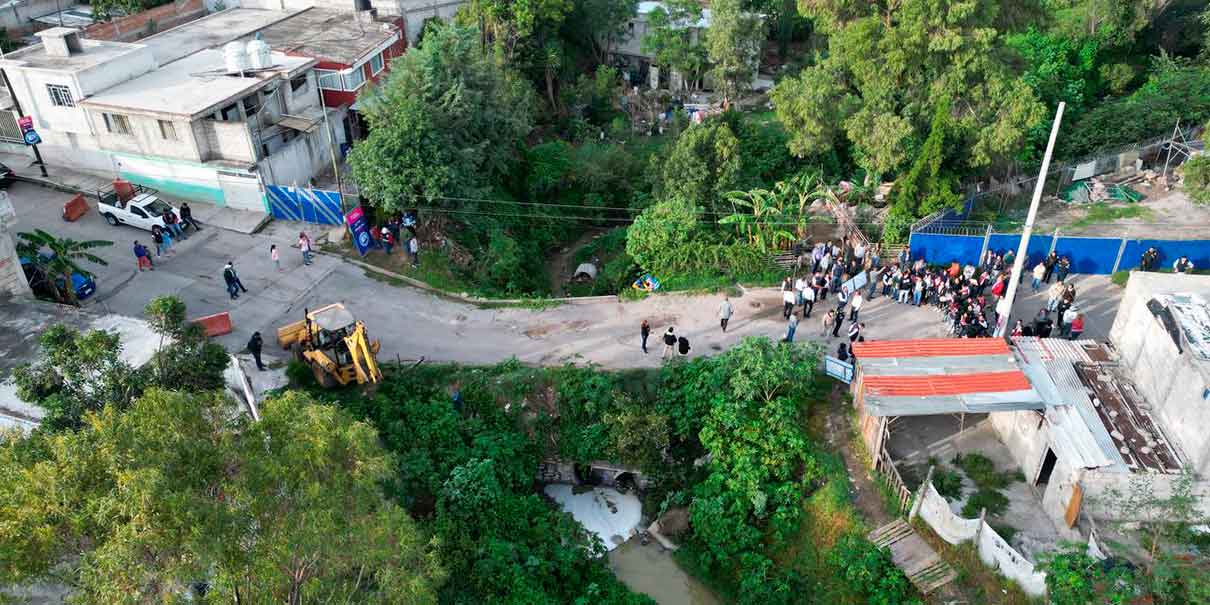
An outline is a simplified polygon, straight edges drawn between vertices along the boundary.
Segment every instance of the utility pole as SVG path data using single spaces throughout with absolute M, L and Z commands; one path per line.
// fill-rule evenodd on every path
M 995 337 L 1003 337 L 1007 329 L 1021 276 L 1026 260 L 1028 245 L 1043 192 L 1048 171 L 1065 106 L 1065 102 L 1059 102 L 1041 167 L 1022 234 L 1005 297 L 997 305 L 998 321 L 995 333 Z
M 25 112 L 21 110 L 21 100 L 17 98 L 17 91 L 13 90 L 13 83 L 8 81 L 8 72 L 0 68 L 0 77 L 4 77 L 4 87 L 8 89 L 8 96 L 13 97 L 13 106 L 17 108 L 17 116 L 24 116 Z M 46 174 L 46 162 L 42 162 L 42 152 L 38 150 L 38 145 L 30 145 L 34 150 L 34 157 L 38 162 L 38 169 L 42 171 L 42 176 L 46 177 L 51 175 Z

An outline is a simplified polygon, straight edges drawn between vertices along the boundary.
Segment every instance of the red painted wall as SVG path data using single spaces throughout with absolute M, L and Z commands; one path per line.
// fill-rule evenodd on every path
M 394 23 L 398 29 L 399 39 L 383 51 L 384 69 L 376 75 L 372 75 L 368 57 L 361 67 L 367 81 L 358 91 L 352 92 L 321 89 L 325 105 L 332 107 L 350 105 L 356 101 L 357 94 L 366 88 L 372 82 L 378 82 L 389 73 L 391 61 L 405 53 L 407 49 L 407 42 L 403 20 L 398 18 Z M 343 64 L 326 61 L 321 61 L 316 65 L 316 69 L 329 70 L 343 70 L 349 68 L 349 64 Z

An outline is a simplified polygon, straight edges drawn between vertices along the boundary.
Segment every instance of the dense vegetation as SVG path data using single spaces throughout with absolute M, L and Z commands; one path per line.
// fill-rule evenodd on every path
M 566 0 L 533 4 L 473 2 L 453 26 L 427 26 L 421 44 L 393 64 L 389 80 L 362 93 L 371 136 L 354 147 L 350 162 L 366 200 L 383 216 L 418 207 L 451 283 L 488 294 L 543 294 L 549 289 L 550 253 L 593 231 L 627 226 L 627 242 L 607 255 L 618 260 L 605 284 L 592 291 L 611 291 L 645 271 L 679 285 L 772 278 L 766 255 L 801 234 L 806 214 L 793 201 L 800 195 L 823 195 L 821 186 L 777 196 L 805 177 L 824 187 L 846 180 L 865 187 L 893 181 L 890 215 L 862 230 L 895 243 L 915 219 L 941 208 L 960 206 L 969 181 L 1030 171 L 1041 156 L 1056 103 L 1068 103 L 1057 157 L 1069 161 L 1170 132 L 1177 121 L 1190 126 L 1210 119 L 1207 37 L 1210 32 L 1210 10 L 1198 1 L 1142 2 L 1091 0 L 853 3 L 841 0 L 712 0 L 712 28 L 696 37 L 679 25 L 701 19 L 702 3 L 670 0 L 647 15 L 648 34 L 638 43 L 664 72 L 675 71 L 674 89 L 635 95 L 609 54 L 625 40 L 637 4 L 631 0 Z M 674 102 L 705 86 L 734 109 L 692 127 Z M 758 64 L 777 82 L 769 97 L 750 95 L 751 76 Z M 739 110 L 771 101 L 775 114 Z M 741 206 L 731 201 L 755 197 L 766 203 Z M 777 237 L 752 238 L 754 229 Z

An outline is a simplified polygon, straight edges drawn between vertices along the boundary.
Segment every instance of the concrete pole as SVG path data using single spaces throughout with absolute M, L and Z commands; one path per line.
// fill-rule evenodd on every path
M 996 305 L 999 317 L 995 333 L 995 337 L 1003 337 L 1008 327 L 1011 317 L 1011 313 L 1020 281 L 1022 270 L 1025 263 L 1029 240 L 1035 221 L 1037 212 L 1043 192 L 1047 173 L 1051 159 L 1065 106 L 1065 102 L 1060 102 L 1057 110 L 1039 174 L 1034 190 L 1030 206 L 1005 297 Z

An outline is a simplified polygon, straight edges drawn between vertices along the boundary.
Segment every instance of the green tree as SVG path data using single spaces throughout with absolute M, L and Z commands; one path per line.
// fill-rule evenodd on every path
M 654 57 L 653 61 L 657 66 L 678 71 L 685 79 L 684 85 L 695 89 L 706 65 L 707 53 L 699 38 L 697 25 L 702 18 L 702 6 L 695 0 L 669 0 L 662 3 L 647 14 L 647 31 L 641 43 L 641 49 Z
M 78 305 L 75 289 L 71 278 L 72 274 L 92 275 L 79 264 L 85 261 L 107 267 L 108 262 L 89 251 L 98 248 L 112 246 L 114 242 L 99 240 L 76 241 L 70 238 L 59 238 L 39 229 L 32 232 L 18 232 L 21 241 L 17 245 L 18 254 L 27 259 L 46 276 L 49 286 L 54 290 L 58 301 Z
M 159 346 L 149 365 L 149 371 L 154 372 L 152 383 L 170 389 L 185 385 L 200 391 L 220 389 L 224 387 L 224 373 L 230 362 L 230 356 L 221 345 L 209 341 L 200 325 L 186 321 L 186 305 L 177 298 L 170 295 L 154 298 L 145 308 L 144 315 L 153 330 L 161 336 Z
M 80 427 L 86 413 L 99 411 L 108 404 L 123 409 L 140 394 L 145 386 L 145 379 L 138 371 L 121 359 L 121 345 L 119 334 L 96 330 L 82 334 L 76 329 L 57 323 L 38 336 L 43 356 L 38 362 L 17 367 L 13 372 L 18 397 L 47 410 L 41 426 L 49 430 L 74 429 Z
M 844 0 L 800 0 L 800 11 L 812 16 L 828 38 L 828 53 L 797 76 L 783 79 L 772 94 L 777 113 L 789 132 L 791 150 L 801 157 L 828 152 L 837 143 L 848 142 L 859 165 L 875 175 L 900 171 L 918 151 L 938 104 L 950 100 L 963 151 L 957 155 L 967 169 L 982 167 L 1011 158 L 1022 146 L 1030 128 L 1044 118 L 1044 111 L 1025 82 L 1015 76 L 1000 49 L 1002 31 L 1010 31 L 1030 4 L 1003 1 L 965 2 L 954 0 L 906 0 L 902 2 L 855 3 Z
M 446 197 L 470 197 L 487 194 L 510 173 L 518 158 L 519 142 L 531 130 L 531 96 L 524 84 L 494 60 L 480 53 L 476 32 L 472 29 L 451 25 L 434 29 L 426 35 L 425 44 L 392 63 L 391 73 L 383 84 L 363 93 L 363 114 L 369 125 L 370 137 L 353 148 L 349 159 L 354 176 L 365 196 L 374 206 L 388 212 L 398 212 L 407 207 L 430 205 L 455 206 Z
M 954 163 L 950 154 L 954 135 L 949 103 L 942 103 L 937 109 L 924 144 L 906 174 L 897 181 L 891 193 L 892 208 L 884 225 L 884 240 L 899 242 L 907 235 L 903 228 L 916 218 L 944 209 L 957 209 L 961 207 L 958 176 L 952 169 Z
M 892 561 L 889 550 L 877 546 L 858 535 L 848 534 L 840 539 L 835 548 L 829 555 L 829 563 L 841 570 L 845 580 L 866 598 L 866 602 L 872 605 L 904 605 L 921 603 L 906 576 Z
M 607 64 L 615 45 L 624 40 L 628 34 L 627 26 L 636 15 L 638 4 L 638 0 L 577 0 L 564 22 L 565 35 L 590 49 L 593 60 L 599 65 Z
M 683 248 L 692 240 L 698 236 L 698 212 L 696 207 L 684 198 L 674 197 L 644 209 L 635 219 L 627 230 L 626 251 L 639 266 L 658 275 L 674 269 L 676 263 L 668 257 Z
M 1202 154 L 1187 160 L 1180 168 L 1184 178 L 1184 189 L 1191 200 L 1198 204 L 1205 205 L 1210 204 L 1210 156 Z
M 1139 588 L 1138 579 L 1133 568 L 1120 564 L 1107 567 L 1087 553 L 1085 545 L 1068 545 L 1060 550 L 1041 556 L 1040 567 L 1046 574 L 1045 580 L 1049 601 L 1055 605 L 1090 605 L 1106 603 L 1121 604 L 1131 603 Z
M 657 193 L 662 199 L 679 198 L 693 201 L 709 212 L 730 211 L 730 205 L 724 197 L 730 192 L 741 188 L 743 173 L 743 161 L 740 151 L 740 143 L 729 123 L 724 120 L 712 119 L 689 129 L 680 136 L 660 167 L 660 180 Z
M 393 464 L 370 427 L 353 421 L 345 413 L 293 393 L 264 401 L 260 423 L 243 416 L 231 420 L 230 402 L 216 394 L 189 395 L 155 390 L 141 398 L 125 413 L 110 405 L 90 416 L 81 431 L 35 435 L 0 443 L 0 510 L 7 522 L 0 527 L 0 579 L 7 584 L 50 578 L 67 583 L 80 603 L 178 602 L 199 583 L 207 584 L 206 602 L 270 601 L 292 603 L 334 600 L 357 602 L 415 604 L 433 603 L 445 575 L 423 537 L 404 512 L 382 497 L 381 483 L 389 478 Z
M 711 25 L 704 33 L 711 74 L 725 101 L 731 100 L 751 87 L 760 58 L 761 45 L 765 37 L 761 17 L 744 9 L 740 0 L 712 0 L 710 4 L 711 10 Z

